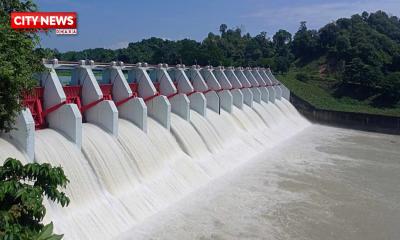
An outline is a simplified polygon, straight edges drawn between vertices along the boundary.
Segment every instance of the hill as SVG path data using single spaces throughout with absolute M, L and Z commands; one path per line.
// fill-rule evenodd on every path
M 400 93 L 400 23 L 397 17 L 391 17 L 381 11 L 370 14 L 365 12 L 360 15 L 355 15 L 350 18 L 343 18 L 329 24 L 317 31 L 307 29 L 306 24 L 302 23 L 292 42 L 291 48 L 295 59 L 288 73 L 281 76 L 282 80 L 298 95 L 314 105 L 324 109 L 373 113 L 400 116 L 399 100 Z

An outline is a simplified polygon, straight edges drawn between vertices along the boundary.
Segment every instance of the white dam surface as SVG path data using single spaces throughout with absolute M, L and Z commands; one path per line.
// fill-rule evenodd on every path
M 400 234 L 396 226 L 400 221 L 400 195 L 398 181 L 400 174 L 399 137 L 332 128 L 311 124 L 301 116 L 289 102 L 282 100 L 275 103 L 255 103 L 253 108 L 245 106 L 242 110 L 234 107 L 231 114 L 222 110 L 219 114 L 207 109 L 206 119 L 192 110 L 190 123 L 172 113 L 171 130 L 167 130 L 154 120 L 149 117 L 147 134 L 128 121 L 119 119 L 119 137 L 113 137 L 97 126 L 85 123 L 83 127 L 83 142 L 82 151 L 60 134 L 50 129 L 36 131 L 35 161 L 61 165 L 71 182 L 65 192 L 71 199 L 71 203 L 66 209 L 47 201 L 48 214 L 45 221 L 54 221 L 56 232 L 65 234 L 65 239 L 393 239 Z M 27 162 L 22 153 L 4 139 L 0 139 L 0 158 L 12 156 Z

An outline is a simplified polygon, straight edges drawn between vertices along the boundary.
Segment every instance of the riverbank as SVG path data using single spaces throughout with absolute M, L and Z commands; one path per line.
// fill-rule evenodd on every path
M 353 129 L 392 134 L 400 135 L 400 117 L 394 116 L 390 116 L 355 112 L 351 112 L 321 109 L 314 106 L 308 102 L 291 92 L 290 100 L 299 112 L 310 121 L 316 123 Z
M 339 90 L 334 90 L 338 82 L 336 79 L 326 77 L 322 78 L 315 77 L 317 73 L 310 74 L 310 76 L 315 76 L 305 81 L 299 81 L 296 77 L 297 71 L 290 71 L 289 73 L 277 76 L 277 77 L 283 84 L 289 88 L 291 92 L 311 105 L 318 109 L 332 111 L 343 112 L 358 113 L 389 116 L 396 117 L 400 117 L 400 103 L 392 107 L 374 106 L 373 99 L 374 96 L 358 96 L 363 95 L 355 90 L 351 93 L 354 98 L 342 96 L 343 97 L 335 96 Z M 355 99 L 359 97 L 359 100 Z

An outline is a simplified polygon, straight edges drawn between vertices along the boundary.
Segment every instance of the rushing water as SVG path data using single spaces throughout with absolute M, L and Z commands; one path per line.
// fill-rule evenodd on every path
M 400 205 L 399 177 L 400 173 L 400 136 L 396 136 L 350 130 L 317 125 L 313 125 L 302 132 L 249 161 L 243 166 L 216 180 L 212 184 L 187 197 L 163 212 L 143 222 L 128 232 L 121 235 L 119 239 L 258 239 L 284 240 L 296 239 L 307 240 L 325 240 L 347 239 L 356 240 L 399 239 Z
M 224 149 L 224 145 L 225 143 L 218 133 L 206 118 L 202 117 L 200 114 L 195 111 L 191 110 L 190 114 L 191 118 L 190 121 L 193 126 L 204 142 L 211 153 L 216 153 L 221 151 Z M 210 112 L 207 114 L 211 114 L 215 112 Z
M 232 113 L 221 110 L 220 114 L 208 109 L 206 118 L 191 110 L 191 120 L 187 121 L 172 113 L 170 132 L 152 119 L 148 117 L 148 133 L 143 132 L 128 120 L 119 119 L 119 137 L 113 137 L 99 127 L 89 123 L 83 124 L 83 142 L 81 150 L 56 131 L 48 129 L 36 131 L 35 161 L 41 163 L 48 162 L 56 166 L 61 165 L 71 181 L 66 190 L 67 195 L 71 197 L 71 205 L 67 208 L 61 208 L 53 203 L 46 203 L 49 208 L 49 216 L 45 219 L 54 221 L 57 231 L 65 234 L 65 239 L 114 239 L 120 234 L 139 224 L 185 197 L 224 174 L 258 155 L 262 152 L 277 145 L 282 141 L 295 135 L 310 124 L 299 115 L 289 102 L 283 100 L 276 103 L 255 103 L 254 109 L 246 106 L 242 109 L 234 107 Z M 23 154 L 7 141 L 0 139 L 0 157 L 13 156 L 24 159 Z
M 89 238 L 110 238 L 128 227 L 127 222 L 132 220 L 118 201 L 107 194 L 103 189 L 84 156 L 75 145 L 68 141 L 61 135 L 55 131 L 50 129 L 36 131 L 36 138 L 35 161 L 41 163 L 50 163 L 55 166 L 61 165 L 71 182 L 67 186 L 66 193 L 70 197 L 71 202 L 68 208 L 61 208 L 57 205 L 51 204 L 52 208 L 50 210 L 48 219 L 54 220 L 57 231 L 64 233 L 71 239 Z M 113 219 L 113 221 L 107 222 L 103 219 Z
M 16 147 L 9 142 L 4 139 L 0 138 L 0 163 L 3 163 L 7 158 L 12 157 L 10 158 L 15 158 L 21 161 L 26 163 L 27 162 L 26 158 L 22 152 L 17 149 L 17 147 Z

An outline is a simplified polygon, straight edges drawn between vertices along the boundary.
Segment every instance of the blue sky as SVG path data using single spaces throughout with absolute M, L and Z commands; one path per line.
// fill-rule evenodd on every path
M 151 0 L 140 1 L 130 0 L 35 0 L 41 11 L 74 11 L 78 13 L 78 36 L 58 36 L 53 33 L 42 37 L 42 47 L 58 48 L 60 51 L 77 50 L 100 47 L 116 49 L 117 48 L 126 47 L 128 43 L 154 36 L 173 40 L 187 38 L 198 40 L 202 40 L 210 31 L 217 32 L 221 23 L 225 23 L 230 27 L 238 26 L 254 35 L 262 31 L 266 31 L 270 37 L 279 29 L 285 29 L 291 32 L 295 32 L 299 25 L 299 21 L 307 21 L 307 25 L 311 28 L 318 28 L 329 22 L 341 17 L 347 17 L 365 10 L 370 11 L 384 10 L 390 14 L 400 16 L 400 0 L 366 0 L 346 1 L 300 0 L 296 1 L 282 0 L 271 1 L 253 0 L 168 0 L 161 1 Z

